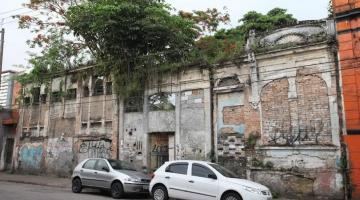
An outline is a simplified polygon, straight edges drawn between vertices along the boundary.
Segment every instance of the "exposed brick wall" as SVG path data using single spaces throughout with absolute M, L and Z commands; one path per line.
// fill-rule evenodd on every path
M 275 139 L 278 136 L 274 133 L 289 133 L 291 124 L 290 120 L 290 116 L 288 96 L 288 92 L 289 84 L 287 78 L 282 79 L 276 80 L 270 83 L 263 88 L 261 96 L 262 111 L 263 127 L 263 139 L 262 137 L 264 143 L 268 143 Z
M 238 125 L 244 123 L 244 106 L 231 106 L 227 107 L 224 107 L 223 112 L 223 117 L 224 123 L 225 125 L 234 124 Z
M 348 11 L 353 9 L 360 8 L 360 0 L 333 0 L 333 4 L 334 10 L 336 13 L 340 13 Z
M 306 130 L 306 134 L 314 134 L 308 138 L 304 139 L 303 144 L 308 140 L 312 142 L 315 136 L 316 143 L 331 143 L 331 124 L 330 119 L 329 100 L 327 90 L 327 86 L 325 82 L 319 77 L 310 75 L 311 76 L 301 76 L 297 77 L 298 108 L 299 108 L 298 114 L 299 122 L 299 129 L 298 131 L 302 132 Z M 304 136 L 305 133 L 299 133 Z
M 298 75 L 296 82 L 297 98 L 288 99 L 289 85 L 288 80 L 285 78 L 274 81 L 270 83 L 263 88 L 261 97 L 262 103 L 263 127 L 263 141 L 265 144 L 276 145 L 288 145 L 311 144 L 331 144 L 331 128 L 329 102 L 327 90 L 327 86 L 324 80 L 317 76 L 308 76 Z

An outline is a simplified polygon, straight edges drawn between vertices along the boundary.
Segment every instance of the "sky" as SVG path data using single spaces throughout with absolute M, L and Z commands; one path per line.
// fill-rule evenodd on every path
M 231 18 L 231 22 L 228 27 L 234 27 L 238 24 L 237 22 L 246 12 L 254 10 L 263 13 L 267 12 L 273 8 L 278 7 L 287 9 L 289 13 L 293 14 L 298 20 L 312 20 L 326 18 L 327 16 L 327 8 L 329 0 L 260 0 L 167 0 L 175 9 L 180 10 L 192 11 L 193 10 L 205 10 L 208 8 L 217 8 L 221 10 L 225 7 Z M 30 0 L 0 0 L 0 28 L 2 19 L 4 20 L 2 27 L 5 28 L 5 39 L 3 63 L 3 70 L 20 70 L 22 69 L 15 66 L 22 65 L 27 66 L 28 53 L 36 51 L 35 49 L 31 49 L 26 45 L 26 40 L 30 39 L 34 36 L 27 30 L 18 29 L 18 25 L 16 21 L 9 16 L 13 15 L 32 12 L 22 7 L 22 4 L 27 2 Z

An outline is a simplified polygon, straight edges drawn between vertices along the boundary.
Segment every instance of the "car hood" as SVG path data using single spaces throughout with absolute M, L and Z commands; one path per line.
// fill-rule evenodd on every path
M 261 190 L 270 190 L 265 186 L 255 182 L 243 179 L 231 178 L 227 178 L 226 181 L 231 183 L 240 185 L 253 188 Z
M 129 170 L 115 170 L 121 173 L 129 176 L 133 178 L 143 179 L 150 180 L 150 177 L 146 174 L 142 172 L 135 171 Z

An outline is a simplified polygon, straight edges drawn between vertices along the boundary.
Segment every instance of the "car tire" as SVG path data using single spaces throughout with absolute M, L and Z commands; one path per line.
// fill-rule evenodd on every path
M 152 191 L 152 194 L 153 200 L 167 200 L 169 199 L 167 189 L 163 186 L 155 186 Z
M 82 183 L 80 179 L 81 178 L 74 178 L 72 181 L 72 192 L 76 193 L 80 193 L 82 190 Z
M 123 195 L 124 193 L 122 184 L 120 182 L 116 182 L 112 184 L 111 187 L 111 196 L 115 199 L 120 199 Z
M 226 194 L 220 199 L 223 200 L 242 200 L 241 196 L 239 194 L 232 192 Z

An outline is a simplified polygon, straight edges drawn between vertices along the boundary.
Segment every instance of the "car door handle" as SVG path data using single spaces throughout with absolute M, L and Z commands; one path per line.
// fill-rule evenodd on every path
M 83 172 L 83 170 L 80 170 L 80 172 Z
M 194 182 L 193 180 L 191 180 L 187 182 L 191 183 L 195 183 Z
M 94 174 L 98 174 L 98 172 L 94 172 Z
M 168 176 L 164 177 L 167 179 L 170 179 L 170 177 Z

